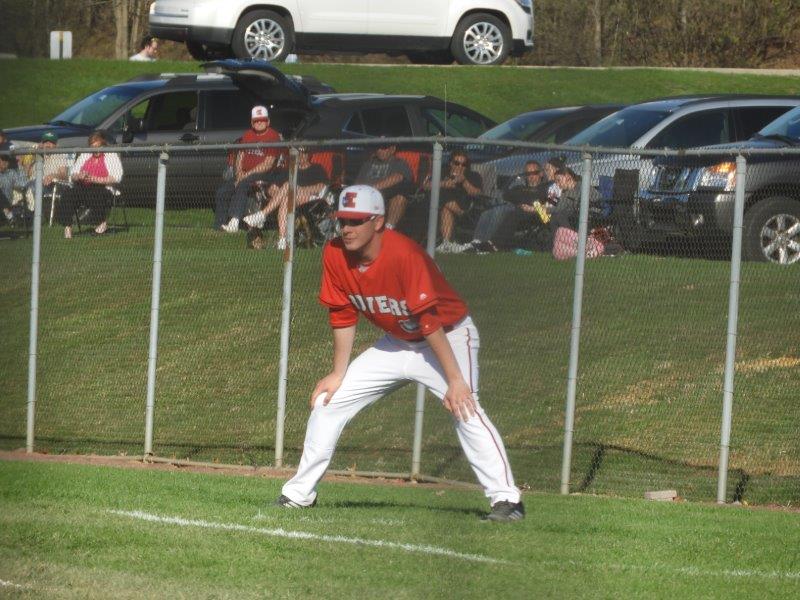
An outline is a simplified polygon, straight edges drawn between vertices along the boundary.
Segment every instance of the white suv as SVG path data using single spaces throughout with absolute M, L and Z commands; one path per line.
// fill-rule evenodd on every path
M 240 58 L 257 58 L 272 61 L 282 60 L 289 52 L 369 52 L 406 53 L 414 62 L 448 62 L 454 58 L 461 64 L 491 65 L 503 62 L 507 56 L 521 54 L 533 46 L 533 0 L 267 0 L 256 3 L 252 0 L 158 0 L 150 6 L 149 24 L 151 34 L 163 39 L 184 41 L 193 57 L 201 60 L 231 53 Z

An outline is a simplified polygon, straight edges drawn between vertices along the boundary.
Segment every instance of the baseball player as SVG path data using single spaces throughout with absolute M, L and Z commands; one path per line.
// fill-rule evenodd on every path
M 440 398 L 453 417 L 460 443 L 491 504 L 491 511 L 483 519 L 494 521 L 523 520 L 525 512 L 500 435 L 478 403 L 478 332 L 461 297 L 452 289 L 432 259 L 413 240 L 385 227 L 384 202 L 381 192 L 367 185 L 355 185 L 342 190 L 336 215 L 342 235 L 324 246 L 320 300 L 328 309 L 334 340 L 333 370 L 314 387 L 303 452 L 296 475 L 284 485 L 276 504 L 290 508 L 310 507 L 316 503 L 316 487 L 328 467 L 343 427 L 362 409 L 410 381 L 420 382 Z M 359 313 L 387 334 L 349 364 Z

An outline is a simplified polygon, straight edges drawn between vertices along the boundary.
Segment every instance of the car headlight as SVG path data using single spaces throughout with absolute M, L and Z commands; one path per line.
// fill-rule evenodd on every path
M 731 191 L 735 188 L 736 162 L 724 162 L 703 169 L 699 180 L 698 187 L 705 188 L 715 188 L 724 191 Z

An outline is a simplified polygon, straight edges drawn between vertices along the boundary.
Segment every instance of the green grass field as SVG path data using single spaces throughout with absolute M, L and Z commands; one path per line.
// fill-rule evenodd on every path
M 638 496 L 648 489 L 676 488 L 684 498 L 707 500 L 715 498 L 729 269 L 724 261 L 631 255 L 591 262 L 587 266 L 572 490 Z M 245 251 L 243 238 L 208 231 L 209 212 L 169 211 L 165 244 L 155 427 L 155 452 L 165 457 L 257 465 L 273 464 L 282 265 L 279 253 Z M 83 236 L 65 243 L 57 229 L 45 229 L 42 250 L 37 421 L 37 450 L 141 455 L 143 444 L 152 257 L 152 214 L 141 209 L 131 216 L 140 226 L 99 239 Z M 440 262 L 449 279 L 462 292 L 481 331 L 481 401 L 503 434 L 518 482 L 539 491 L 558 491 L 571 314 L 573 263 L 557 263 L 546 253 L 525 257 L 503 254 L 488 256 L 442 256 Z M 797 271 L 760 264 L 744 265 L 729 497 L 759 503 L 796 504 L 800 499 L 800 456 L 797 397 L 800 355 Z M 297 464 L 307 415 L 307 395 L 329 366 L 331 343 L 324 312 L 315 302 L 319 275 L 319 251 L 300 249 L 296 261 L 286 428 L 287 464 Z M 0 244 L 0 262 L 13 276 L 0 279 L 0 313 L 4 314 L 0 367 L 0 448 L 24 447 L 30 256 L 30 243 L 18 240 Z M 333 468 L 401 472 L 410 471 L 414 396 L 411 385 L 360 415 L 344 434 Z M 474 480 L 456 442 L 447 413 L 434 401 L 427 403 L 422 466 L 426 475 Z M 362 323 L 357 348 L 366 348 L 378 332 Z
M 646 489 L 676 487 L 686 498 L 714 499 L 720 425 L 729 268 L 724 261 L 641 255 L 590 263 L 587 272 L 579 378 L 573 478 L 574 490 L 638 496 Z M 161 456 L 260 465 L 273 462 L 282 268 L 280 257 L 272 252 L 245 252 L 243 239 L 210 233 L 208 211 L 168 211 L 162 298 L 155 442 Z M 56 229 L 46 229 L 43 241 L 36 448 L 52 452 L 142 453 L 152 258 L 152 212 L 134 213 L 135 228 L 100 240 L 82 236 L 66 244 Z M 571 315 L 573 263 L 556 263 L 547 255 L 446 256 L 439 259 L 447 275 L 466 298 L 482 334 L 482 402 L 503 433 L 519 482 L 538 490 L 558 490 Z M 743 275 L 729 498 L 786 504 L 800 503 L 800 407 L 795 400 L 800 378 L 800 295 L 797 270 L 747 263 Z M 677 93 L 729 92 L 798 93 L 798 78 L 648 70 L 410 68 L 307 64 L 290 66 L 293 72 L 314 74 L 342 90 L 439 94 L 500 119 L 543 105 L 634 100 Z M 0 127 L 43 121 L 91 91 L 147 71 L 186 71 L 197 67 L 191 63 L 136 64 L 119 61 L 0 61 L 5 100 L 0 105 Z M 0 448 L 24 446 L 31 240 L 0 241 Z M 287 463 L 296 464 L 306 418 L 305 397 L 328 365 L 331 345 L 324 314 L 315 301 L 319 272 L 319 251 L 302 250 L 296 264 L 287 422 Z M 360 416 L 343 438 L 335 468 L 407 472 L 410 468 L 414 393 L 409 387 Z M 445 413 L 435 402 L 427 403 L 422 472 L 434 476 L 472 480 Z M 365 325 L 360 329 L 359 348 L 368 346 L 377 333 Z
M 322 482 L 318 507 L 295 512 L 270 506 L 282 483 L 276 479 L 104 467 L 0 461 L 0 596 L 12 598 L 507 598 L 788 598 L 800 595 L 800 530 L 794 513 L 582 496 L 526 495 L 527 520 L 512 524 L 490 524 L 478 520 L 486 508 L 480 493 L 447 488 L 409 487 Z
M 612 69 L 597 71 L 570 69 L 526 69 L 510 67 L 486 68 L 472 67 L 378 67 L 347 65 L 301 64 L 283 66 L 288 73 L 315 75 L 342 92 L 368 92 L 430 94 L 466 105 L 500 122 L 522 112 L 545 106 L 614 102 L 631 102 L 669 95 L 704 93 L 800 94 L 800 77 L 772 76 L 644 69 Z M 149 64 L 96 60 L 53 61 L 41 59 L 0 60 L 0 79 L 3 83 L 3 101 L 0 105 L 0 128 L 40 123 L 52 118 L 72 103 L 97 90 L 146 72 L 192 72 L 198 70 L 197 62 L 160 62 Z

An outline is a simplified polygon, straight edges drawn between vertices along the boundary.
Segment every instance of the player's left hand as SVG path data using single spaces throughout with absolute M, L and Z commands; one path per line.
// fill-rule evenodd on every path
M 455 418 L 466 422 L 476 411 L 476 406 L 470 388 L 463 379 L 450 383 L 443 400 L 444 406 Z

